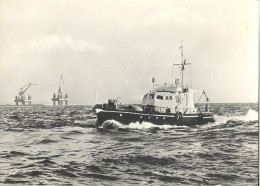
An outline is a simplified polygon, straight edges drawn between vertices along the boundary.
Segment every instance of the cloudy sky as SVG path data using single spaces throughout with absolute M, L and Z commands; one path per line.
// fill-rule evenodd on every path
M 86 104 L 95 103 L 95 90 L 97 90 L 99 103 L 105 101 L 109 98 L 121 97 L 121 101 L 125 103 L 140 103 L 143 95 L 152 88 L 151 78 L 155 77 L 158 84 L 168 83 L 172 81 L 172 64 L 180 62 L 180 52 L 179 47 L 182 41 L 184 48 L 184 55 L 188 62 L 192 63 L 192 80 L 193 88 L 198 90 L 197 98 L 204 88 L 212 102 L 256 102 L 258 93 L 258 1 L 254 0 L 117 0 L 13 0 L 1 0 L 0 8 L 0 104 L 14 104 L 13 100 L 18 93 L 19 89 L 29 82 L 38 83 L 27 91 L 32 94 L 35 103 L 51 104 L 52 94 L 58 90 L 60 76 L 63 75 L 64 83 L 64 92 L 68 94 L 72 104 Z M 179 77 L 178 68 L 173 70 L 175 76 Z M 190 74 L 189 68 L 187 68 L 186 75 Z M 185 81 L 189 80 L 188 76 Z

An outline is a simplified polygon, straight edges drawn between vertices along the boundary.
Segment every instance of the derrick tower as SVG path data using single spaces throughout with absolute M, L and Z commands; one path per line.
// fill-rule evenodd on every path
M 60 82 L 60 83 L 57 95 L 54 93 L 52 98 L 51 100 L 53 101 L 53 105 L 54 107 L 56 105 L 56 101 L 58 105 L 68 105 L 68 100 L 69 102 L 68 95 L 69 94 L 63 94 L 63 86 L 64 82 L 62 77 L 61 75 Z

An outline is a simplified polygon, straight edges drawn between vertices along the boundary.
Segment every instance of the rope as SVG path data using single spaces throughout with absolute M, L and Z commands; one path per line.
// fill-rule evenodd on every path
M 204 93 L 204 90 L 198 101 L 195 105 L 196 107 L 198 103 L 202 97 Z

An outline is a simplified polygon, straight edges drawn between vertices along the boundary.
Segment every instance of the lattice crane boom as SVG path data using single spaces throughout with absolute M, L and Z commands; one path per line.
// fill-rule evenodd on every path
M 19 93 L 20 96 L 24 95 L 24 93 L 27 91 L 31 85 L 38 85 L 33 83 L 29 83 L 27 84 L 21 88 L 20 88 L 20 92 Z M 24 88 L 25 88 L 25 89 Z M 23 89 L 24 89 L 24 90 Z

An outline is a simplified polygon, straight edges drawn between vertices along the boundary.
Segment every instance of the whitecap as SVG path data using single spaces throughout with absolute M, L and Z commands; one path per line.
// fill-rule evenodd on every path
M 125 125 L 115 120 L 107 120 L 99 127 L 104 128 L 109 128 L 113 129 L 118 128 L 128 129 L 141 130 L 145 130 L 157 128 L 158 129 L 164 130 L 180 128 L 187 128 L 187 126 L 168 125 L 158 125 L 148 122 L 133 122 L 128 125 Z
M 239 115 L 231 116 L 220 116 L 214 115 L 215 121 L 214 123 L 209 123 L 202 126 L 199 128 L 205 128 L 212 127 L 224 124 L 225 123 L 230 120 L 235 121 L 246 121 L 244 122 L 254 121 L 258 120 L 258 112 L 254 110 L 249 109 L 247 113 L 248 114 L 237 116 Z
M 248 122 L 250 121 L 254 121 L 258 120 L 258 112 L 254 110 L 249 109 L 247 113 L 248 114 L 236 116 L 215 116 L 216 121 L 221 122 L 219 123 L 224 123 L 228 121 L 229 120 L 240 121 L 244 121 Z

